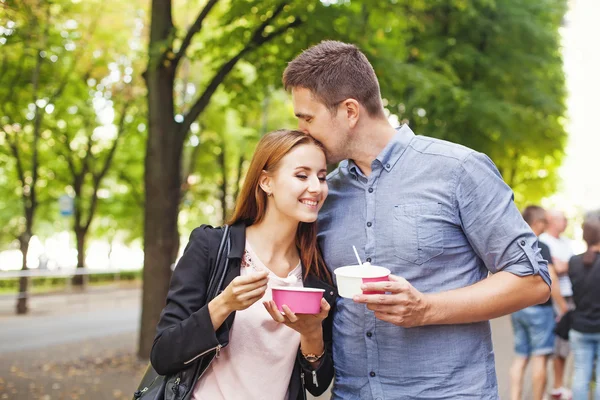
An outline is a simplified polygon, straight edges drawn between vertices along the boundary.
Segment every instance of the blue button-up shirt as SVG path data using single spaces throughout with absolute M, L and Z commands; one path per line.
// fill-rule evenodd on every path
M 356 246 L 362 259 L 390 269 L 394 274 L 405 278 L 418 290 L 424 293 L 440 292 L 469 286 L 501 270 L 520 276 L 539 274 L 550 284 L 546 261 L 540 256 L 536 237 L 522 218 L 513 201 L 512 191 L 503 181 L 492 161 L 485 155 L 459 145 L 427 137 L 417 136 L 405 124 L 371 165 L 373 171 L 367 178 L 352 161 L 344 161 L 328 176 L 329 196 L 319 216 L 319 241 L 326 262 L 332 271 L 341 266 L 357 264 L 351 245 Z M 498 399 L 498 392 L 489 322 L 404 328 L 379 320 L 362 304 L 356 304 L 350 299 L 338 298 L 333 330 L 333 353 L 336 372 L 333 399 L 437 399 Z

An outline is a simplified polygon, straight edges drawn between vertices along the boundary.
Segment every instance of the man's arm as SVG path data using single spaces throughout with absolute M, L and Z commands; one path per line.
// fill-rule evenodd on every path
M 390 294 L 378 295 L 365 295 L 357 296 L 353 299 L 359 303 L 365 303 L 370 310 L 374 311 L 377 318 L 404 327 L 447 324 L 461 324 L 478 322 L 495 318 L 514 312 L 527 306 L 545 302 L 549 298 L 550 289 L 545 281 L 538 275 L 532 275 L 520 277 L 508 272 L 500 272 L 468 287 L 432 294 L 424 294 L 418 291 L 402 278 L 390 275 L 390 282 L 368 283 L 362 286 L 365 291 L 385 291 Z
M 550 289 L 545 281 L 538 275 L 532 275 L 520 277 L 508 272 L 502 271 L 471 286 L 441 293 L 426 295 L 426 301 L 428 308 L 424 318 L 424 325 L 443 324 L 459 324 L 477 322 L 496 318 L 520 310 L 526 305 L 535 305 L 547 301 L 550 295 Z
M 389 295 L 356 296 L 354 301 L 368 304 L 368 308 L 376 312 L 375 317 L 403 326 L 469 323 L 501 316 L 529 306 L 545 302 L 549 298 L 551 281 L 547 268 L 547 263 L 539 253 L 536 237 L 521 216 L 513 201 L 512 191 L 504 182 L 491 160 L 481 153 L 473 153 L 461 163 L 457 174 L 456 199 L 457 211 L 462 229 L 474 252 L 483 262 L 493 276 L 470 286 L 440 293 L 422 294 L 403 278 L 391 277 L 392 281 L 365 285 L 363 290 L 386 291 Z M 452 268 L 446 268 L 444 273 L 452 273 Z

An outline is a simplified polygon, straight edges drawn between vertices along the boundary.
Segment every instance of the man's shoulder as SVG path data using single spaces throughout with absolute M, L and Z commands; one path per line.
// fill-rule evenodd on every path
M 468 157 L 476 151 L 463 145 L 441 139 L 420 135 L 416 135 L 410 143 L 409 147 L 418 153 L 431 156 L 437 156 L 462 162 Z

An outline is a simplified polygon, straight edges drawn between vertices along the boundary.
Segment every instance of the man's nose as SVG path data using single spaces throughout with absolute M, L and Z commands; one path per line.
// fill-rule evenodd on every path
M 309 131 L 308 131 L 306 122 L 300 120 L 298 124 L 298 130 L 306 134 L 309 134 Z

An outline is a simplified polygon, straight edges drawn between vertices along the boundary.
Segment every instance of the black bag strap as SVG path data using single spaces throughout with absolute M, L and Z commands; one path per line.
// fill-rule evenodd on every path
M 216 297 L 221 289 L 227 273 L 228 268 L 228 255 L 231 247 L 230 240 L 230 229 L 229 225 L 224 225 L 223 230 L 223 235 L 218 250 L 214 265 L 210 270 L 210 275 L 205 304 L 206 304 Z

